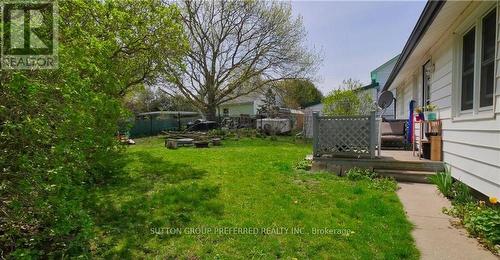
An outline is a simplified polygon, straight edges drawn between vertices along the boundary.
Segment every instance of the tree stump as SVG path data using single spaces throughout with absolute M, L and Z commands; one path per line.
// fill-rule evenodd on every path
M 169 149 L 177 149 L 177 142 L 176 140 L 168 139 L 165 142 L 165 146 Z
M 219 138 L 213 138 L 212 140 L 212 144 L 215 146 L 220 146 L 221 144 L 221 139 Z
M 208 148 L 209 146 L 208 147 L 209 143 L 206 141 L 196 141 L 198 142 L 194 142 L 195 147 L 198 148 Z

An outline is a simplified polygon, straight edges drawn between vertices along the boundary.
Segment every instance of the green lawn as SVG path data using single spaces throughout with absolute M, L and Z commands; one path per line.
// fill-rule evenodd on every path
M 283 138 L 276 141 L 253 139 L 224 142 L 222 147 L 212 147 L 208 149 L 182 148 L 175 150 L 168 150 L 163 147 L 163 139 L 155 138 L 137 139 L 137 145 L 128 148 L 125 174 L 108 185 L 95 190 L 91 195 L 96 203 L 94 216 L 98 235 L 93 246 L 94 254 L 101 257 L 140 258 L 149 257 L 193 259 L 202 258 L 262 258 L 266 259 L 287 258 L 384 259 L 418 258 L 418 253 L 410 234 L 412 227 L 406 219 L 401 205 L 395 193 L 372 188 L 367 181 L 353 182 L 327 174 L 312 174 L 294 171 L 293 165 L 311 151 L 310 145 L 294 143 L 291 139 Z M 313 234 L 314 229 L 330 230 L 335 234 Z M 221 228 L 252 228 L 246 230 Z M 191 234 L 202 231 L 206 234 Z

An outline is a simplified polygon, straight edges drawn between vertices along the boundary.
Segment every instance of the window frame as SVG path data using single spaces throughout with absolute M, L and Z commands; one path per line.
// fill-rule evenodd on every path
M 461 120 L 462 119 L 478 119 L 494 117 L 495 99 L 495 95 L 497 87 L 496 81 L 497 61 L 499 30 L 500 28 L 498 23 L 499 11 L 497 7 L 497 3 L 484 3 L 479 7 L 469 16 L 455 32 L 456 37 L 455 42 L 455 64 L 454 71 L 456 72 L 454 77 L 456 88 L 454 99 L 455 103 L 453 107 L 455 111 L 453 119 Z M 482 39 L 483 19 L 495 9 L 496 9 L 495 47 L 494 66 L 493 97 L 493 102 L 491 106 L 480 107 L 482 54 Z M 463 59 L 463 37 L 473 29 L 475 29 L 474 65 L 473 96 L 473 105 L 472 109 L 462 110 L 462 75 L 463 69 L 462 65 Z
M 475 101 L 476 92 L 477 66 L 477 55 L 478 49 L 477 51 L 478 32 L 477 34 L 478 29 L 475 24 L 467 29 L 460 37 L 461 42 L 460 43 L 460 67 L 459 74 L 460 72 L 459 85 L 460 90 L 459 95 L 460 95 L 459 104 L 459 108 L 460 114 L 469 114 L 473 113 L 475 107 L 476 99 Z M 472 71 L 473 81 L 472 107 L 472 108 L 464 110 L 462 109 L 463 85 L 463 77 L 464 73 L 463 62 L 463 54 L 464 48 L 463 44 L 465 36 L 471 32 L 474 29 L 474 63 Z
M 492 110 L 494 105 L 495 98 L 495 94 L 496 68 L 496 64 L 498 37 L 497 33 L 498 29 L 498 11 L 495 4 L 495 6 L 491 8 L 482 16 L 480 20 L 481 26 L 481 36 L 479 44 L 480 45 L 479 62 L 478 64 L 479 68 L 478 83 L 479 81 L 478 88 L 478 111 L 485 111 Z M 493 59 L 492 61 L 493 65 L 493 76 L 494 78 L 493 83 L 493 87 L 492 104 L 488 106 L 481 107 L 481 102 L 480 98 L 481 92 L 481 75 L 483 64 L 483 37 L 482 39 L 483 31 L 483 20 L 495 9 L 495 42 L 494 40 L 495 49 Z

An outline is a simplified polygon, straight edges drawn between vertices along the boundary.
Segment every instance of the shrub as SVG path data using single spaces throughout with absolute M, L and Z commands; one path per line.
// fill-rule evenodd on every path
M 224 129 L 211 129 L 213 130 L 209 130 L 208 135 L 211 138 L 218 138 L 225 139 L 225 138 L 228 134 L 228 130 Z
M 219 137 L 224 139 L 227 138 L 232 138 L 239 139 L 244 137 L 248 138 L 252 138 L 259 137 L 260 135 L 256 129 L 248 128 L 239 128 L 237 129 L 214 129 L 209 131 L 208 134 L 209 137 Z
M 68 80 L 68 84 L 62 84 L 57 87 L 39 82 L 17 73 L 8 77 L 0 91 L 2 111 L 0 118 L 1 153 L 0 166 L 2 170 L 0 194 L 0 209 L 3 213 L 0 219 L 0 247 L 4 254 L 27 258 L 51 256 L 57 258 L 62 255 L 79 255 L 88 253 L 88 241 L 92 236 L 92 221 L 84 205 L 87 201 L 85 189 L 90 185 L 104 182 L 121 167 L 115 165 L 120 155 L 121 147 L 114 136 L 118 129 L 117 122 L 122 115 L 120 101 L 105 94 L 93 91 L 92 87 L 82 82 Z M 61 56 L 64 62 L 64 51 Z
M 343 81 L 344 89 L 340 89 L 334 90 L 327 95 L 323 98 L 322 103 L 324 104 L 323 109 L 323 113 L 328 116 L 338 116 L 361 115 L 365 115 L 377 109 L 373 102 L 371 95 L 363 91 L 356 91 L 363 86 L 358 80 L 349 79 Z
M 257 129 L 249 128 L 244 128 L 242 129 L 241 130 L 241 135 L 245 137 L 253 138 L 257 137 L 258 132 Z
M 169 43 L 153 41 L 157 39 L 165 40 L 180 49 L 183 45 L 177 39 L 181 40 L 181 26 L 173 20 L 177 12 L 158 1 L 74 1 L 59 1 L 60 24 L 59 31 L 59 69 L 50 70 L 0 71 L 0 258 L 53 259 L 78 257 L 87 258 L 90 253 L 90 241 L 93 237 L 93 222 L 89 211 L 92 201 L 87 197 L 88 189 L 106 182 L 117 175 L 120 169 L 122 147 L 117 141 L 115 136 L 118 130 L 118 122 L 129 116 L 122 108 L 122 95 L 127 88 L 142 82 L 136 79 L 144 76 L 142 70 L 149 71 L 147 64 L 155 64 L 150 58 L 162 55 L 146 53 L 156 46 L 164 46 Z M 141 45 L 134 50 L 125 47 L 128 42 L 151 44 L 148 49 Z M 143 16 L 139 15 L 134 11 L 142 11 L 153 15 Z M 153 31 L 166 34 L 152 36 Z M 170 58 L 177 58 L 174 49 Z M 148 13 L 153 7 L 156 13 Z M 129 31 L 122 28 L 134 28 Z
M 297 170 L 306 170 L 306 171 L 310 170 L 312 165 L 311 166 L 311 161 L 309 160 L 302 160 L 300 161 L 293 167 Z
M 447 197 L 451 197 L 452 193 L 452 184 L 453 180 L 449 171 L 445 171 L 447 172 L 440 172 L 434 175 L 429 177 L 429 180 L 438 187 L 439 191 L 445 196 Z

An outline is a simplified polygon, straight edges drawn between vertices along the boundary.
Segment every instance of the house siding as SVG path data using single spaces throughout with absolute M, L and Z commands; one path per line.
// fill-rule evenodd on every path
M 439 107 L 439 115 L 442 122 L 443 134 L 443 159 L 449 166 L 453 177 L 465 183 L 471 187 L 489 196 L 500 197 L 500 74 L 500 56 L 499 52 L 500 44 L 500 33 L 497 33 L 496 70 L 496 96 L 495 115 L 487 119 L 477 119 L 466 121 L 453 120 L 453 111 L 454 95 L 458 94 L 459 86 L 453 85 L 454 62 L 456 63 L 454 56 L 454 36 L 450 34 L 445 40 L 438 43 L 430 50 L 427 57 L 422 57 L 421 62 L 422 66 L 429 58 L 434 63 L 435 68 L 430 81 L 430 94 L 431 102 Z M 417 105 L 421 106 L 422 77 L 421 68 L 414 67 L 414 73 L 403 84 L 397 87 L 397 96 L 403 99 L 398 101 L 398 106 L 403 105 L 407 106 L 411 99 L 417 100 Z M 408 118 L 408 108 L 406 107 L 397 113 L 399 118 Z M 415 94 L 414 77 L 418 77 L 416 82 L 418 90 Z M 496 14 L 500 13 L 498 8 Z
M 254 103 L 247 103 L 243 104 L 229 104 L 221 105 L 220 108 L 220 114 L 222 115 L 225 108 L 226 110 L 226 107 L 229 111 L 229 115 L 232 116 L 240 116 L 240 114 L 242 114 L 255 115 L 256 113 Z
M 388 62 L 370 73 L 372 73 L 372 78 L 376 80 L 379 84 L 379 89 L 373 89 L 374 93 L 373 94 L 374 100 L 377 101 L 378 97 L 381 93 L 381 89 L 386 83 L 389 76 L 391 72 L 394 67 L 397 60 L 395 57 Z M 393 119 L 394 118 L 394 114 L 395 104 L 397 110 L 397 104 L 392 103 L 389 107 L 385 109 L 384 113 L 381 115 L 385 118 L 389 119 Z M 397 94 L 392 91 L 395 97 L 396 95 Z

